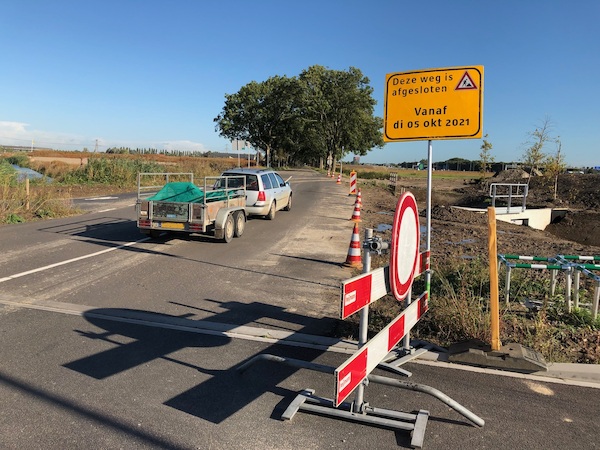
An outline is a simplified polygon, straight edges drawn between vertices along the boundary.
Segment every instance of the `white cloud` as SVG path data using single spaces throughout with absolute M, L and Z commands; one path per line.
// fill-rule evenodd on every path
M 161 143 L 159 148 L 167 150 L 177 150 L 195 152 L 206 152 L 207 150 L 203 144 L 187 140 L 178 140 L 176 141 L 166 141 Z
M 0 121 L 0 145 L 10 145 L 27 147 L 31 145 L 38 147 L 45 147 L 60 150 L 81 150 L 86 149 L 93 152 L 97 147 L 99 152 L 103 152 L 109 147 L 152 148 L 163 150 L 177 150 L 195 152 L 206 152 L 207 150 L 204 144 L 187 140 L 140 142 L 125 140 L 114 140 L 98 137 L 87 137 L 57 132 L 50 132 L 30 129 L 30 124 L 13 121 Z
M 13 135 L 23 135 L 26 131 L 25 129 L 29 124 L 18 122 L 4 121 L 0 121 L 0 134 L 3 136 L 8 134 L 10 138 Z
M 80 136 L 63 133 L 50 132 L 39 130 L 29 130 L 30 124 L 12 121 L 0 121 L 0 144 L 9 145 L 24 146 L 33 145 L 37 147 L 46 147 L 71 150 L 77 150 L 88 144 L 89 140 Z

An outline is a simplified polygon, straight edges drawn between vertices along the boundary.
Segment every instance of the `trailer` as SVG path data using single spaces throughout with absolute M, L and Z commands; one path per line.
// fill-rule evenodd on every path
M 205 177 L 201 186 L 195 185 L 193 173 L 138 173 L 138 189 L 136 205 L 137 225 L 141 232 L 153 238 L 158 238 L 163 232 L 211 235 L 227 244 L 234 237 L 240 237 L 244 232 L 246 221 L 246 184 L 244 176 L 220 177 Z

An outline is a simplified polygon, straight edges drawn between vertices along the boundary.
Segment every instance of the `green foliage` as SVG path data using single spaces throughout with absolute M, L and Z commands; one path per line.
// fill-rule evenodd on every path
M 11 163 L 6 159 L 0 159 L 0 184 L 7 185 L 16 182 L 16 170 L 10 165 Z
M 430 309 L 417 329 L 419 334 L 425 333 L 430 336 L 434 336 L 439 344 L 448 345 L 453 342 L 470 339 L 477 339 L 489 341 L 489 276 L 486 272 L 487 268 L 480 260 L 473 260 L 454 267 L 445 267 L 433 272 L 431 283 L 432 301 L 429 302 Z
M 488 141 L 488 137 L 487 133 L 484 137 L 483 143 L 480 148 L 481 149 L 480 156 L 480 171 L 482 172 L 482 176 L 484 179 L 486 175 L 494 161 L 494 157 L 490 154 L 493 147 L 492 143 Z
M 561 153 L 562 149 L 562 143 L 558 137 L 555 141 L 557 145 L 557 152 L 553 155 L 549 155 L 544 162 L 545 174 L 547 178 L 552 180 L 553 184 L 553 198 L 555 201 L 557 197 L 558 183 L 558 178 L 560 174 L 564 173 L 567 166 L 565 160 L 564 155 Z
M 366 171 L 357 171 L 357 178 L 361 180 L 372 180 L 376 179 L 381 180 L 388 180 L 390 176 L 388 172 Z M 343 172 L 346 173 L 346 171 Z M 349 176 L 349 171 L 348 174 Z
M 40 208 L 36 210 L 34 214 L 36 218 L 43 219 L 47 219 L 56 217 L 56 212 L 51 209 L 44 208 Z
M 523 161 L 526 166 L 530 167 L 531 171 L 527 183 L 529 185 L 532 172 L 540 168 L 547 157 L 543 150 L 548 142 L 556 141 L 558 139 L 551 136 L 551 133 L 553 126 L 551 119 L 547 116 L 537 128 L 532 132 L 528 133 L 527 147 L 523 156 Z
M 565 361 L 598 362 L 593 351 L 582 350 L 578 355 L 575 342 L 582 342 L 586 346 L 586 336 L 600 329 L 600 317 L 594 320 L 589 309 L 575 308 L 569 312 L 562 293 L 549 297 L 550 283 L 548 273 L 541 277 L 541 271 L 513 271 L 511 298 L 543 299 L 542 305 L 538 311 L 532 311 L 515 301 L 507 305 L 501 302 L 501 342 L 517 342 L 540 352 L 548 361 L 561 362 Z M 427 340 L 439 345 L 446 346 L 463 340 L 474 339 L 490 342 L 489 280 L 489 269 L 485 261 L 473 260 L 461 264 L 436 268 L 433 272 L 428 314 L 424 315 L 415 328 L 414 333 L 416 338 Z M 417 279 L 413 288 L 416 293 L 424 290 L 424 280 Z M 390 320 L 380 311 L 377 316 L 376 325 Z
M 119 187 L 128 187 L 135 186 L 138 172 L 160 172 L 164 171 L 163 167 L 159 164 L 151 161 L 124 159 L 100 158 L 90 158 L 88 164 L 64 175 L 59 181 L 64 183 L 73 184 L 87 184 L 91 183 L 110 184 Z
M 369 81 L 357 68 L 350 68 L 347 72 L 331 70 L 315 65 L 302 72 L 298 77 L 272 77 L 260 83 L 254 81 L 242 87 L 237 93 L 226 95 L 224 108 L 214 121 L 221 137 L 249 141 L 253 147 L 265 150 L 268 164 L 272 154 L 280 165 L 296 163 L 313 163 L 331 156 L 335 161 L 350 152 L 363 155 L 372 148 L 384 146 L 381 130 L 382 119 L 373 116 L 375 101 L 372 97 L 373 89 L 368 85 Z
M 28 168 L 30 167 L 29 159 L 26 154 L 21 153 L 17 153 L 15 154 L 10 156 L 6 158 L 9 164 L 13 164 L 21 167 Z
M 9 224 L 13 224 L 25 222 L 25 219 L 21 216 L 17 214 L 11 213 L 12 214 L 8 214 L 4 220 L 5 223 Z

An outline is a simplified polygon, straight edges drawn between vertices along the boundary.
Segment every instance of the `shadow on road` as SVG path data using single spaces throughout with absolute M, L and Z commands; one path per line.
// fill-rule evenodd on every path
M 100 380 L 147 363 L 158 358 L 189 367 L 211 376 L 208 380 L 164 402 L 168 406 L 214 423 L 220 423 L 268 392 L 291 399 L 296 393 L 277 386 L 298 370 L 287 366 L 273 367 L 272 363 L 258 365 L 242 377 L 236 370 L 237 365 L 226 370 L 211 370 L 177 360 L 167 356 L 181 349 L 193 347 L 214 348 L 221 352 L 227 352 L 226 346 L 233 340 L 226 333 L 237 328 L 240 324 L 232 325 L 243 316 L 248 324 L 269 318 L 282 319 L 306 326 L 297 332 L 265 349 L 264 353 L 290 357 L 311 361 L 323 354 L 326 350 L 298 348 L 296 334 L 305 334 L 310 327 L 308 323 L 322 320 L 286 312 L 280 307 L 261 303 L 248 305 L 228 301 L 220 306 L 228 311 L 212 316 L 210 321 L 189 319 L 190 314 L 175 316 L 145 311 L 117 308 L 94 309 L 84 313 L 84 317 L 93 325 L 106 331 L 100 333 L 82 330 L 74 330 L 82 336 L 92 339 L 99 339 L 114 345 L 111 349 L 64 364 L 66 368 Z M 242 364 L 257 355 L 253 354 L 238 363 Z

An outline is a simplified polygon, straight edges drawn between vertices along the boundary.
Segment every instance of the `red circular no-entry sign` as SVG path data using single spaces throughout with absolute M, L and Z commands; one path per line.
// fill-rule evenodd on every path
M 412 284 L 419 259 L 419 246 L 420 232 L 418 211 L 415 198 L 412 193 L 406 192 L 399 198 L 396 208 L 392 229 L 390 263 L 390 268 L 389 273 L 391 290 L 397 300 L 402 301 L 407 295 Z

